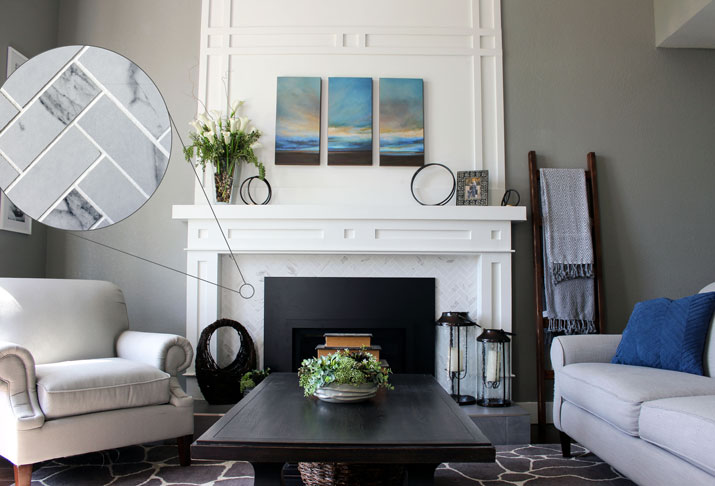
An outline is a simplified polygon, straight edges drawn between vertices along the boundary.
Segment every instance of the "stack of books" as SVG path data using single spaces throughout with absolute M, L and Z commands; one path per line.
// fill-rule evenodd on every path
M 318 345 L 316 349 L 318 357 L 322 357 L 336 352 L 341 350 L 356 351 L 364 350 L 365 352 L 373 355 L 376 360 L 380 361 L 381 346 L 371 344 L 372 334 L 368 333 L 324 333 L 325 344 Z

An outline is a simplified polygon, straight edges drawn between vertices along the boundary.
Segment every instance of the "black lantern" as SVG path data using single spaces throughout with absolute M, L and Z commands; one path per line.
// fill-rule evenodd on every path
M 505 407 L 511 405 L 511 341 L 509 336 L 514 334 L 498 329 L 485 329 L 477 339 L 477 350 L 480 369 L 478 376 L 477 391 L 477 404 L 486 407 Z
M 460 386 L 461 382 L 467 375 L 470 342 L 469 335 L 470 329 L 478 325 L 470 319 L 467 312 L 443 312 L 436 324 L 449 327 L 449 346 L 447 364 L 447 370 L 451 384 L 451 397 L 460 405 L 467 405 L 476 403 L 475 397 L 470 395 L 462 395 L 460 392 Z

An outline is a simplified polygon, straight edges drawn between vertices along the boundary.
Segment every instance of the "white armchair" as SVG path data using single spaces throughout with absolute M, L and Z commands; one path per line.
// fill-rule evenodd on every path
M 121 289 L 108 282 L 80 280 L 28 279 L 0 278 L 0 454 L 14 464 L 16 486 L 29 486 L 33 464 L 46 460 L 145 442 L 178 438 L 180 465 L 190 465 L 189 447 L 193 431 L 193 399 L 182 391 L 177 378 L 178 374 L 190 366 L 194 352 L 186 339 L 176 335 L 129 331 L 126 307 Z

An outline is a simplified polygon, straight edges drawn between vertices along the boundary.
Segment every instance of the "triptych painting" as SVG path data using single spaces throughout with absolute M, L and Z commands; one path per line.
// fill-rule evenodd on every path
M 328 83 L 328 165 L 372 165 L 373 127 L 373 84 L 371 78 L 344 77 L 330 77 Z M 381 78 L 379 82 L 379 149 L 381 166 L 424 166 L 424 120 L 423 79 Z M 275 161 L 277 165 L 320 165 L 321 77 L 279 77 L 277 81 L 276 138 Z

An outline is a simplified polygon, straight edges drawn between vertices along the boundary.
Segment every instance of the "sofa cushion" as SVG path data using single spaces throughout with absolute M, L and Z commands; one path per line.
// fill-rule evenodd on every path
M 150 365 L 119 358 L 103 358 L 89 360 L 67 361 L 36 366 L 38 397 L 40 406 L 47 419 L 51 419 L 115 409 L 129 408 L 168 403 L 170 391 L 169 386 L 170 375 Z
M 715 475 L 715 417 L 715 394 L 710 396 L 684 397 L 656 400 L 644 403 L 641 409 L 640 420 L 640 435 L 643 439 L 676 455 L 714 475 Z
M 638 423 L 641 404 L 647 401 L 665 398 L 707 395 L 715 394 L 715 379 L 681 372 L 652 368 L 606 363 L 575 363 L 564 367 L 558 371 L 557 378 L 559 391 L 564 399 L 597 416 L 626 433 L 635 436 L 639 435 Z
M 675 300 L 663 298 L 636 303 L 612 363 L 651 367 L 703 375 L 703 356 L 706 338 L 715 307 L 715 292 L 701 293 Z

